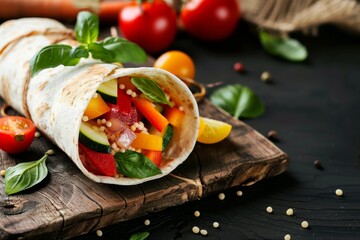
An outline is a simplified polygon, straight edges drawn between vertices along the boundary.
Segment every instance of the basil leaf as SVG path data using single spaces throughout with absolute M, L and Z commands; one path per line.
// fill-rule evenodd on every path
M 136 233 L 130 236 L 129 240 L 142 240 L 146 239 L 149 235 L 149 232 L 139 232 L 141 233 Z
M 114 53 L 115 53 L 114 58 L 112 62 L 128 62 L 139 63 L 146 62 L 147 58 L 147 56 L 145 52 L 141 47 L 134 43 L 119 37 L 109 37 L 104 40 L 100 43 L 104 48 Z
M 156 175 L 162 173 L 160 169 L 149 159 L 144 155 L 140 153 L 133 151 L 127 150 L 123 153 L 119 152 L 115 154 L 115 160 L 117 164 L 117 170 L 124 175 L 128 177 L 135 178 L 144 178 Z
M 7 169 L 5 176 L 5 193 L 9 195 L 14 194 L 29 188 L 39 183 L 47 176 L 48 170 L 46 166 L 46 160 L 48 156 L 46 153 L 42 158 L 36 161 L 21 163 Z
M 245 86 L 238 84 L 233 85 L 228 85 L 218 89 L 215 91 L 213 93 L 210 97 L 211 102 L 223 109 L 232 115 L 237 118 L 242 117 L 249 118 L 253 118 L 259 116 L 264 113 L 265 109 L 264 105 L 251 89 Z
M 163 138 L 162 150 L 165 150 L 167 146 L 170 142 L 173 136 L 174 132 L 174 129 L 173 128 L 169 123 L 167 127 L 166 126 L 165 132 Z
M 306 59 L 308 55 L 306 48 L 301 43 L 294 39 L 277 37 L 271 35 L 264 31 L 260 31 L 259 34 L 260 41 L 267 52 L 273 55 L 279 56 L 291 61 L 302 61 Z
M 92 43 L 90 44 L 89 45 L 89 51 L 91 52 L 92 56 L 94 59 L 98 59 L 109 63 L 114 62 L 114 56 L 113 52 L 110 51 L 104 48 L 101 44 L 97 43 Z
M 137 78 L 133 77 L 132 76 L 131 81 L 140 91 L 146 95 L 146 97 L 156 103 L 166 104 L 172 107 L 172 105 L 161 88 L 153 81 L 149 79 L 145 78 Z
M 99 21 L 98 16 L 89 12 L 85 11 L 81 11 L 77 16 L 77 20 L 75 26 L 75 35 L 78 42 L 85 44 L 89 44 L 97 41 L 98 36 L 99 32 Z
M 76 65 L 79 61 L 81 59 L 77 58 L 73 58 L 71 57 L 72 47 L 67 45 L 63 45 L 59 44 L 60 45 L 50 45 L 43 48 L 30 60 L 30 64 L 31 76 L 33 76 L 39 72 L 40 71 L 47 68 L 56 67 L 62 64 L 66 66 L 72 66 Z
M 70 55 L 72 59 L 88 58 L 89 54 L 88 48 L 87 50 L 84 45 L 80 45 L 74 48 L 72 48 Z

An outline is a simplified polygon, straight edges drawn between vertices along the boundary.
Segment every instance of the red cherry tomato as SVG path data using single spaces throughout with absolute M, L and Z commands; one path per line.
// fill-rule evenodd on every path
M 102 153 L 94 151 L 87 147 L 81 144 L 79 144 L 80 152 L 80 158 L 84 166 L 88 171 L 93 173 L 96 175 L 113 176 L 117 173 L 115 160 L 113 155 L 112 154 Z
M 19 153 L 25 151 L 30 146 L 33 141 L 36 129 L 32 121 L 26 118 L 18 116 L 8 116 L 0 118 L 0 149 L 1 149 L 8 153 L 13 154 Z
M 217 41 L 222 40 L 228 37 L 232 34 L 236 27 L 238 21 L 240 17 L 240 10 L 236 0 L 191 0 L 186 2 L 183 6 L 181 10 L 181 21 L 185 30 L 193 36 L 203 40 L 213 41 Z
M 135 2 L 133 2 L 123 8 L 119 13 L 119 23 L 120 29 L 125 38 L 140 45 L 146 51 L 149 53 L 156 53 L 169 47 L 174 40 L 177 30 L 177 23 L 175 11 L 162 0 L 155 0 L 152 2 L 142 2 L 140 6 Z

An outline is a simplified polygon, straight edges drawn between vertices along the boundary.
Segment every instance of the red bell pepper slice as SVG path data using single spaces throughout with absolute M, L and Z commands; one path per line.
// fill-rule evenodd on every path
M 94 151 L 87 147 L 79 143 L 79 145 L 81 152 L 85 157 L 80 157 L 81 160 L 85 168 L 90 172 L 91 172 L 96 175 L 113 176 L 117 173 L 115 160 L 113 155 L 112 154 L 102 153 Z
M 147 150 L 142 150 L 144 151 L 144 155 L 148 158 L 155 164 L 158 166 L 160 166 L 162 159 L 162 153 L 161 151 Z
M 121 113 L 124 114 L 128 114 L 128 116 L 131 112 L 131 96 L 127 95 L 125 91 L 121 89 L 118 89 L 118 91 L 117 106 L 118 106 Z

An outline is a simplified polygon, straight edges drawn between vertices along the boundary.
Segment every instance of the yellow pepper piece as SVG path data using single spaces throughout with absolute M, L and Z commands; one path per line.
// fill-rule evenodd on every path
M 131 145 L 133 148 L 138 149 L 142 149 L 158 151 L 162 151 L 162 142 L 163 140 L 161 136 L 154 135 L 150 134 L 138 133 L 134 133 L 136 134 L 136 138 L 133 141 Z

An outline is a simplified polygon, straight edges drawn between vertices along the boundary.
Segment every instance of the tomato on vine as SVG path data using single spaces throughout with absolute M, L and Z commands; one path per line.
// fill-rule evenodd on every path
M 183 27 L 188 33 L 199 39 L 210 41 L 220 41 L 230 36 L 234 31 L 240 18 L 240 11 L 237 0 L 189 0 L 182 6 L 180 16 Z
M 157 53 L 169 47 L 173 42 L 177 32 L 177 17 L 175 12 L 164 0 L 154 0 L 150 2 L 142 1 L 139 5 L 138 1 L 134 1 L 123 7 L 119 14 L 118 22 L 119 22 L 120 29 L 124 37 L 131 41 L 136 43 L 149 53 Z

